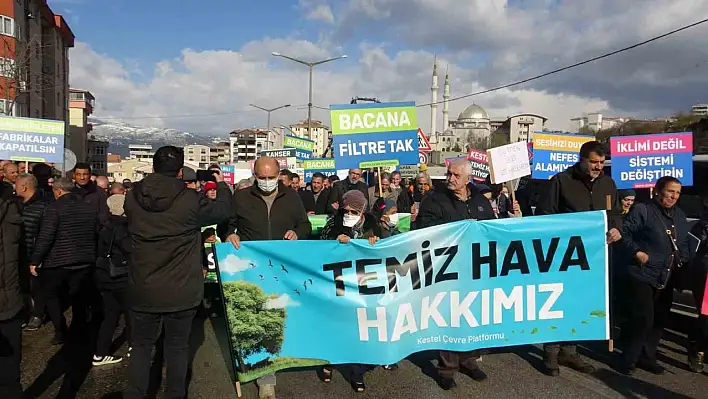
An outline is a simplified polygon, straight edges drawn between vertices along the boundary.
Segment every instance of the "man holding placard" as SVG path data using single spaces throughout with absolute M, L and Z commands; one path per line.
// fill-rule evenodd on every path
M 550 186 L 542 198 L 536 210 L 536 215 L 544 215 L 570 213 L 608 209 L 608 227 L 607 240 L 608 244 L 619 241 L 621 237 L 619 230 L 622 225 L 622 220 L 617 187 L 611 177 L 604 175 L 603 170 L 606 154 L 602 144 L 596 141 L 589 141 L 581 146 L 578 163 L 552 177 Z M 576 344 L 567 343 L 550 343 L 544 345 L 544 362 L 546 375 L 557 377 L 560 373 L 559 365 L 564 365 L 583 373 L 590 373 L 594 371 L 594 367 L 583 360 L 577 352 Z

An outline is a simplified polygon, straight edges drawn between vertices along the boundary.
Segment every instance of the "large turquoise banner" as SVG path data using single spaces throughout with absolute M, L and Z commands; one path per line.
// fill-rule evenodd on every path
M 343 245 L 335 241 L 276 241 L 243 243 L 238 251 L 230 244 L 215 244 L 234 358 L 241 381 L 247 381 L 280 369 L 330 363 L 392 364 L 418 351 L 433 350 L 466 351 L 476 349 L 562 341 L 609 340 L 607 251 L 605 241 L 606 224 L 604 211 L 573 214 L 506 219 L 483 222 L 464 221 L 397 235 L 372 245 L 361 239 Z

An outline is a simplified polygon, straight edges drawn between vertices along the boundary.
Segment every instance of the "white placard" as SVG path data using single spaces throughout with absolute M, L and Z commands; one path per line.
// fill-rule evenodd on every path
M 486 150 L 489 164 L 491 184 L 499 184 L 530 175 L 531 173 L 528 150 L 526 142 L 518 142 Z

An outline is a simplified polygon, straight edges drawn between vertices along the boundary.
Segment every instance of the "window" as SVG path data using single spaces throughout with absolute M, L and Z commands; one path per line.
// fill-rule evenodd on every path
M 15 76 L 15 66 L 16 64 L 14 59 L 8 58 L 0 57 L 0 76 L 12 78 Z
M 80 93 L 72 92 L 70 94 L 70 100 L 73 101 L 84 101 L 84 93 Z
M 8 111 L 9 105 L 8 101 L 4 99 L 0 99 L 0 114 L 10 114 L 6 111 Z
M 6 16 L 0 16 L 0 34 L 6 35 L 9 36 L 14 36 L 14 19 L 10 18 Z

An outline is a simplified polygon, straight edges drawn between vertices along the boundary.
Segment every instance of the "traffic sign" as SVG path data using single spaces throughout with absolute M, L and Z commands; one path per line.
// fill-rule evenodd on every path
M 425 152 L 419 151 L 419 164 L 427 164 L 428 162 L 428 154 Z
M 420 151 L 424 151 L 428 152 L 433 150 L 428 140 L 424 134 L 421 128 L 419 128 L 417 132 L 418 144 L 418 150 Z

